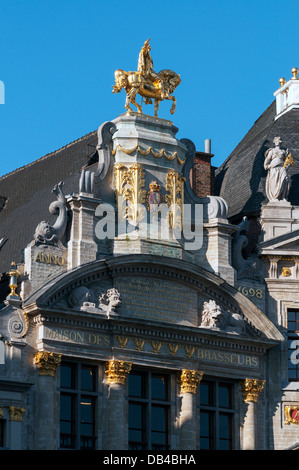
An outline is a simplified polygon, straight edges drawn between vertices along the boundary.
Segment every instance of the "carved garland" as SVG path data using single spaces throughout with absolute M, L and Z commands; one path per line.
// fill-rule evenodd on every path
M 146 156 L 150 153 L 156 158 L 160 158 L 163 156 L 168 160 L 172 161 L 176 158 L 179 164 L 182 165 L 184 164 L 186 160 L 181 160 L 178 155 L 176 151 L 172 154 L 168 155 L 164 148 L 159 151 L 155 151 L 150 145 L 146 150 L 144 150 L 138 145 L 135 146 L 130 149 L 127 149 L 123 148 L 119 143 L 112 152 L 113 157 L 115 155 L 118 149 L 119 149 L 124 153 L 127 155 L 131 155 L 133 153 L 137 150 L 141 155 Z

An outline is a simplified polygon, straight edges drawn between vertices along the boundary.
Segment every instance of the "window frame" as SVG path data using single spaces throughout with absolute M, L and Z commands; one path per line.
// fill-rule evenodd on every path
M 61 405 L 61 397 L 63 396 L 70 397 L 72 402 L 71 407 L 71 433 L 61 433 L 61 423 L 67 421 L 61 419 L 61 411 L 60 409 L 59 420 L 60 430 L 59 434 L 60 438 L 59 445 L 59 449 L 66 450 L 95 450 L 97 441 L 97 412 L 99 392 L 98 390 L 99 384 L 98 376 L 99 372 L 99 366 L 87 361 L 78 362 L 69 360 L 66 360 L 61 363 L 60 376 L 60 385 L 58 389 L 60 394 L 60 407 Z M 81 407 L 84 399 L 90 399 L 92 408 L 92 422 L 87 424 L 92 424 L 92 436 L 85 436 L 82 431 L 83 427 L 82 414 L 82 409 Z M 93 389 L 91 390 L 83 388 L 82 383 L 82 370 L 88 368 L 93 371 Z M 61 383 L 62 377 L 62 368 L 68 365 L 71 369 L 71 385 L 68 387 Z M 92 443 L 92 447 L 82 447 L 82 440 L 87 438 L 91 439 Z M 71 440 L 71 446 L 62 445 L 62 436 L 68 436 Z
M 128 448 L 131 450 L 137 450 L 137 447 L 130 447 L 133 445 L 140 445 L 139 450 L 170 450 L 170 430 L 171 408 L 172 403 L 171 398 L 171 374 L 160 371 L 151 371 L 139 369 L 131 371 L 128 380 L 128 408 L 129 410 L 130 404 L 137 404 L 143 406 L 144 427 L 142 430 L 142 440 L 141 442 L 130 440 L 130 429 L 134 429 L 130 425 L 130 416 L 128 411 Z M 165 431 L 153 430 L 152 421 L 152 407 L 160 407 L 164 409 L 166 415 L 165 422 Z M 154 377 L 161 377 L 166 379 L 165 398 L 153 398 L 152 381 Z M 143 383 L 141 383 L 142 396 L 130 395 L 130 378 L 135 375 L 141 375 L 143 378 Z M 166 444 L 164 445 L 154 444 L 152 437 L 153 432 L 165 434 Z
M 234 406 L 236 402 L 235 399 L 235 385 L 234 381 L 226 380 L 221 378 L 217 379 L 209 378 L 207 377 L 200 382 L 199 389 L 199 421 L 200 433 L 199 431 L 200 447 L 201 450 L 223 450 L 220 445 L 221 441 L 227 441 L 230 445 L 228 450 L 234 450 L 236 442 L 235 433 L 237 428 L 236 423 L 237 410 Z M 220 434 L 220 422 L 221 416 L 227 416 L 230 422 L 229 431 L 229 438 L 222 438 Z M 221 406 L 220 401 L 220 386 L 229 386 L 230 390 L 229 393 L 230 407 Z M 201 394 L 203 386 L 209 384 L 212 388 L 212 400 L 207 404 L 201 403 Z M 212 431 L 206 435 L 203 435 L 202 418 L 203 412 L 208 415 L 209 425 L 212 429 Z M 202 446 L 202 438 L 209 439 L 209 449 L 204 449 Z M 210 396 L 210 390 L 209 392 L 209 398 Z

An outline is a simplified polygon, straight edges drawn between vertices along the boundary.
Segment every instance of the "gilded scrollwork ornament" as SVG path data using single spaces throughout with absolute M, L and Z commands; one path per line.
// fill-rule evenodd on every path
M 179 173 L 175 171 L 172 171 L 167 174 L 166 181 L 165 185 L 167 193 L 165 196 L 165 201 L 169 209 L 169 226 L 173 229 L 178 228 L 182 231 L 183 216 L 184 194 L 184 186 L 185 178 L 179 175 Z
M 145 184 L 144 174 L 144 170 L 140 164 L 134 164 L 128 168 L 121 164 L 116 164 L 114 168 L 114 181 L 116 198 L 118 209 L 121 213 L 122 218 L 127 220 L 131 223 L 135 225 L 142 221 L 145 215 L 145 208 L 141 205 L 145 202 L 146 192 L 144 188 Z
M 11 422 L 12 421 L 16 421 L 20 422 L 23 420 L 23 416 L 26 410 L 25 408 L 13 406 L 9 406 L 8 410 L 9 412 Z
M 39 370 L 39 375 L 44 376 L 50 376 L 54 377 L 55 375 L 56 370 L 60 363 L 61 362 L 62 354 L 50 352 L 43 351 L 39 351 L 34 357 L 34 362 L 37 366 Z
M 244 402 L 257 402 L 259 394 L 261 393 L 264 388 L 265 380 L 252 379 L 246 378 L 245 380 L 241 382 L 241 386 L 243 395 Z
M 180 387 L 180 393 L 189 393 L 196 394 L 197 388 L 203 376 L 203 372 L 192 370 L 183 369 L 179 375 L 178 378 L 179 383 Z
M 289 425 L 292 424 L 299 425 L 299 405 L 287 405 L 289 406 L 285 406 L 285 423 L 283 423 Z
M 124 385 L 128 374 L 130 373 L 132 367 L 132 363 L 129 362 L 112 360 L 106 363 L 106 367 L 105 374 L 106 372 L 108 384 L 120 384 Z

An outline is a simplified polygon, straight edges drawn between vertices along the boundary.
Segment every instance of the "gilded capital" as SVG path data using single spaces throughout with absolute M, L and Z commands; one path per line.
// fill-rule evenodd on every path
M 259 393 L 262 392 L 263 388 L 264 388 L 265 380 L 249 379 L 248 378 L 241 382 L 241 386 L 243 395 L 243 398 L 245 402 L 257 402 Z
M 196 371 L 183 369 L 180 375 L 179 374 L 180 393 L 191 393 L 196 394 L 197 388 L 203 376 L 203 372 Z
M 7 409 L 9 410 L 10 420 L 13 421 L 22 421 L 23 417 L 24 412 L 25 414 L 26 409 L 24 408 L 12 406 L 11 406 Z
M 120 384 L 124 385 L 128 374 L 130 373 L 132 367 L 132 363 L 128 362 L 120 361 L 115 361 L 113 360 L 106 363 L 106 368 L 105 372 L 107 375 L 108 383 L 111 384 Z
M 55 353 L 51 352 L 41 351 L 34 356 L 34 364 L 36 364 L 39 370 L 39 374 L 41 375 L 48 376 L 53 376 L 54 378 L 56 370 L 61 361 L 62 354 Z

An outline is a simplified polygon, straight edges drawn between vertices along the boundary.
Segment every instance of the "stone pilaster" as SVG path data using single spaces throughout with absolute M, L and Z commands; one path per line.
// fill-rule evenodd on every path
M 124 393 L 126 379 L 131 370 L 132 363 L 112 360 L 106 364 L 106 369 L 107 381 L 109 385 L 108 406 L 108 428 L 106 446 L 107 450 L 123 450 L 127 449 L 128 441 L 128 435 L 126 418 L 127 416 L 126 408 L 127 404 Z
M 71 269 L 86 263 L 96 260 L 98 247 L 95 238 L 95 211 L 100 202 L 100 201 L 89 194 L 81 193 L 77 195 L 73 195 L 68 198 L 68 202 L 72 212 L 72 221 L 70 237 L 68 244 L 68 268 Z
M 203 372 L 183 369 L 178 377 L 180 386 L 181 403 L 180 422 L 180 448 L 186 450 L 192 450 L 196 449 L 197 433 L 197 426 L 198 417 L 196 411 L 196 394 L 198 386 L 203 376 Z
M 204 228 L 207 234 L 207 242 L 206 259 L 210 268 L 218 275 L 225 279 L 229 284 L 234 285 L 235 271 L 232 265 L 232 235 L 235 231 L 236 227 L 230 224 L 225 219 L 214 219 L 209 222 L 204 224 Z
M 39 371 L 38 388 L 36 404 L 36 448 L 39 450 L 55 450 L 58 446 L 58 435 L 56 410 L 58 405 L 57 386 L 55 374 L 58 366 L 60 364 L 62 355 L 50 352 L 41 351 L 36 354 L 34 358 L 34 362 Z
M 257 403 L 259 394 L 263 390 L 265 381 L 264 380 L 250 379 L 245 379 L 241 384 L 244 402 L 248 405 L 246 413 L 244 417 L 243 434 L 243 441 L 242 450 L 256 450 L 257 436 Z

